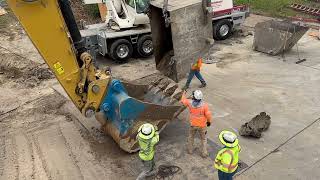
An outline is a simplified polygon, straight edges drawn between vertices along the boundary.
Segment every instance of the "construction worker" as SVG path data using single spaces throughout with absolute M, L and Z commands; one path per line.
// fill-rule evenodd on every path
M 189 110 L 190 116 L 189 114 L 190 120 L 190 125 L 188 141 L 188 153 L 191 154 L 193 153 L 194 135 L 195 137 L 196 132 L 199 132 L 201 140 L 202 152 L 201 156 L 203 157 L 207 157 L 208 156 L 207 147 L 207 139 L 206 137 L 207 129 L 211 124 L 211 112 L 209 111 L 208 104 L 204 102 L 203 101 L 203 95 L 201 91 L 199 90 L 195 90 L 192 94 L 192 98 L 191 100 L 186 98 L 186 94 L 185 90 L 184 92 L 181 99 L 181 103 L 185 105 Z
M 230 131 L 222 131 L 219 135 L 219 139 L 221 142 L 225 147 L 220 150 L 217 155 L 215 159 L 214 165 L 217 170 L 218 170 L 218 174 L 219 180 L 232 180 L 233 176 L 236 172 L 238 167 L 239 153 L 241 150 L 236 134 Z
M 143 171 L 136 180 L 145 179 L 146 177 L 154 175 L 156 173 L 154 169 L 155 165 L 154 159 L 155 151 L 155 146 L 159 141 L 159 134 L 156 127 L 149 123 L 145 123 L 139 128 L 137 136 L 137 139 L 140 147 L 139 156 L 142 161 L 144 167 L 144 171 Z
M 202 58 L 198 58 L 196 62 L 191 65 L 191 67 L 188 77 L 187 81 L 184 87 L 183 86 L 183 90 L 184 90 L 188 89 L 193 78 L 195 75 L 198 78 L 201 83 L 202 84 L 198 87 L 201 88 L 206 87 L 206 83 L 201 74 L 200 75 L 200 70 L 202 66 Z

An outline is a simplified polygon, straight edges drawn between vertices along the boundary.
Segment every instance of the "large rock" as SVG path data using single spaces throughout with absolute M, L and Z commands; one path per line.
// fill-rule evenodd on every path
M 263 131 L 266 131 L 269 127 L 271 123 L 271 117 L 264 112 L 261 112 L 261 113 L 253 118 L 248 122 L 241 126 L 239 133 L 242 136 L 249 136 L 259 138 L 261 137 Z

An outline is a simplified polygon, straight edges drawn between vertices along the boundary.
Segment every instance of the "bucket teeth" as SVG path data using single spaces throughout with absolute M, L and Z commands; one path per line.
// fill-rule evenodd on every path
M 165 79 L 162 79 L 158 85 L 158 86 L 161 90 L 165 90 L 170 83 L 171 83 L 169 79 L 163 78 Z
M 160 77 L 156 78 L 153 82 L 152 80 L 151 85 L 156 86 L 164 79 L 163 77 Z
M 174 83 L 170 83 L 164 91 L 164 94 L 168 96 L 171 96 L 175 91 L 178 87 L 178 84 Z

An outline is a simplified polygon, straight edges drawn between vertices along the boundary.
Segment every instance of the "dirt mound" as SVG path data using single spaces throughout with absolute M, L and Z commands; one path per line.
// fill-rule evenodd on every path
M 65 114 L 60 108 L 65 104 L 67 100 L 64 97 L 57 93 L 53 93 L 46 96 L 41 97 L 40 99 L 33 103 L 34 107 L 34 112 L 44 114 Z
M 54 78 L 54 76 L 52 72 L 48 69 L 46 68 L 36 67 L 34 68 L 27 68 L 27 69 L 20 78 L 16 79 L 15 82 L 23 84 L 25 87 L 32 88 L 39 85 L 41 82 L 45 80 Z
M 0 55 L 0 69 L 5 70 L 3 69 L 7 69 L 16 68 L 22 70 L 27 68 L 30 67 L 32 67 L 38 65 L 34 62 L 24 58 L 24 57 L 21 56 L 10 52 L 1 48 Z
M 253 118 L 248 122 L 241 126 L 239 133 L 242 136 L 249 136 L 259 138 L 261 137 L 263 131 L 266 131 L 269 127 L 271 123 L 271 117 L 264 112 L 261 112 L 261 113 Z
M 45 80 L 54 78 L 53 74 L 49 69 L 45 67 L 41 67 L 36 63 L 17 55 L 13 53 L 2 53 L 0 57 L 0 75 L 2 75 L 7 79 L 14 79 L 14 83 L 15 82 L 22 85 L 23 86 L 30 88 L 37 86 L 43 81 Z

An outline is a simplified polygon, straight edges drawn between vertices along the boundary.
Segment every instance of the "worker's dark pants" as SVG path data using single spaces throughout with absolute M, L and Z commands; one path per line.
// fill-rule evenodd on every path
M 188 87 L 189 87 L 192 80 L 194 76 L 196 76 L 202 84 L 206 84 L 206 83 L 201 74 L 200 75 L 200 71 L 196 70 L 194 70 L 190 69 L 190 70 L 187 81 L 185 86 Z
M 155 162 L 153 158 L 152 160 L 148 161 L 143 161 L 142 159 L 143 166 L 143 170 L 139 175 L 136 180 L 144 180 L 148 177 L 154 175 L 156 173 L 155 166 Z
M 222 171 L 218 170 L 218 174 L 219 180 L 232 180 L 233 179 L 233 175 L 237 172 L 237 170 L 232 173 L 226 173 Z

